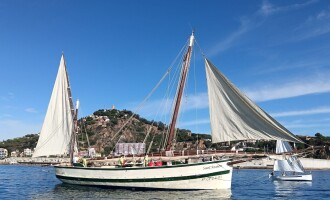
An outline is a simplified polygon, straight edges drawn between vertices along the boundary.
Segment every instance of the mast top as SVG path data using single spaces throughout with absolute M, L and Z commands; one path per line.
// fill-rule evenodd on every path
M 80 102 L 79 99 L 77 99 L 76 104 L 76 109 L 79 109 Z
M 193 31 L 190 37 L 190 41 L 189 46 L 191 46 L 192 48 L 194 41 L 194 31 Z

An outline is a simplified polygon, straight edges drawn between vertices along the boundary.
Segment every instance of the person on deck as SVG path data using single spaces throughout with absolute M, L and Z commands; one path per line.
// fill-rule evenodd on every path
M 79 158 L 75 156 L 73 158 L 73 162 L 74 164 L 78 162 Z
M 144 159 L 143 166 L 147 166 L 148 164 L 148 159 L 149 161 L 148 155 L 145 155 Z
M 82 162 L 83 166 L 86 167 L 87 167 L 87 160 L 84 158 L 83 157 Z
M 124 166 L 125 162 L 124 158 L 125 157 L 121 156 L 118 162 L 120 164 L 118 165 Z

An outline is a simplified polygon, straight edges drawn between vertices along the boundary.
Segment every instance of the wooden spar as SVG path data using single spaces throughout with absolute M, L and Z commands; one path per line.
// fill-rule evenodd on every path
M 187 74 L 188 74 L 191 57 L 193 44 L 194 40 L 194 37 L 193 32 L 192 35 L 190 37 L 190 41 L 188 49 L 186 55 L 184 56 L 184 60 L 180 81 L 178 91 L 176 97 L 175 105 L 171 121 L 169 129 L 169 136 L 167 142 L 166 151 L 170 151 L 171 149 L 173 138 L 174 138 L 175 130 L 176 123 L 180 107 L 182 96 L 186 80 Z

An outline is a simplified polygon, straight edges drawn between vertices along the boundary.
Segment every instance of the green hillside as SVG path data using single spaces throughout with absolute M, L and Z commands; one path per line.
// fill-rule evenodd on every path
M 79 149 L 84 150 L 88 148 L 88 143 L 104 156 L 108 155 L 114 150 L 115 144 L 119 142 L 124 143 L 141 143 L 145 140 L 147 149 L 152 142 L 151 152 L 159 152 L 164 142 L 164 138 L 166 131 L 166 126 L 163 122 L 148 120 L 128 110 L 103 109 L 94 112 L 92 115 L 81 118 L 78 122 L 79 128 L 79 132 L 77 137 Z M 221 149 L 230 150 L 230 144 L 211 144 L 211 135 L 193 133 L 189 130 L 183 129 L 178 129 L 175 139 L 177 150 L 216 149 Z M 297 150 L 307 149 L 311 153 L 306 156 L 317 158 L 330 158 L 330 137 L 326 137 L 319 133 L 315 133 L 315 137 L 299 136 L 306 144 L 297 144 Z M 11 139 L 0 142 L 0 148 L 6 148 L 9 152 L 16 151 L 22 152 L 26 148 L 32 149 L 36 146 L 39 134 L 30 134 L 23 137 Z M 249 148 L 244 151 L 274 152 L 276 145 L 275 141 L 258 141 L 254 143 L 245 143 Z M 122 128 L 125 123 L 127 123 L 123 130 Z M 150 132 L 147 138 L 147 132 Z M 244 147 L 241 143 L 240 147 Z M 311 147 L 318 146 L 317 148 Z

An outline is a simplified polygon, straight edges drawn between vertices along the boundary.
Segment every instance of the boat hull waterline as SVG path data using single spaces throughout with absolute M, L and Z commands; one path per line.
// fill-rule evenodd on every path
M 200 163 L 188 164 L 182 164 L 169 166 L 153 167 L 138 167 L 116 168 L 94 167 L 73 167 L 55 166 L 56 177 L 65 183 L 80 185 L 105 186 L 112 187 L 138 188 L 159 189 L 191 190 L 196 189 L 202 190 L 217 189 L 231 189 L 232 168 L 226 164 L 232 160 L 219 160 L 217 161 L 212 161 Z
M 272 176 L 273 180 L 280 181 L 312 181 L 312 174 L 307 174 L 303 175 L 296 175 L 280 176 Z

